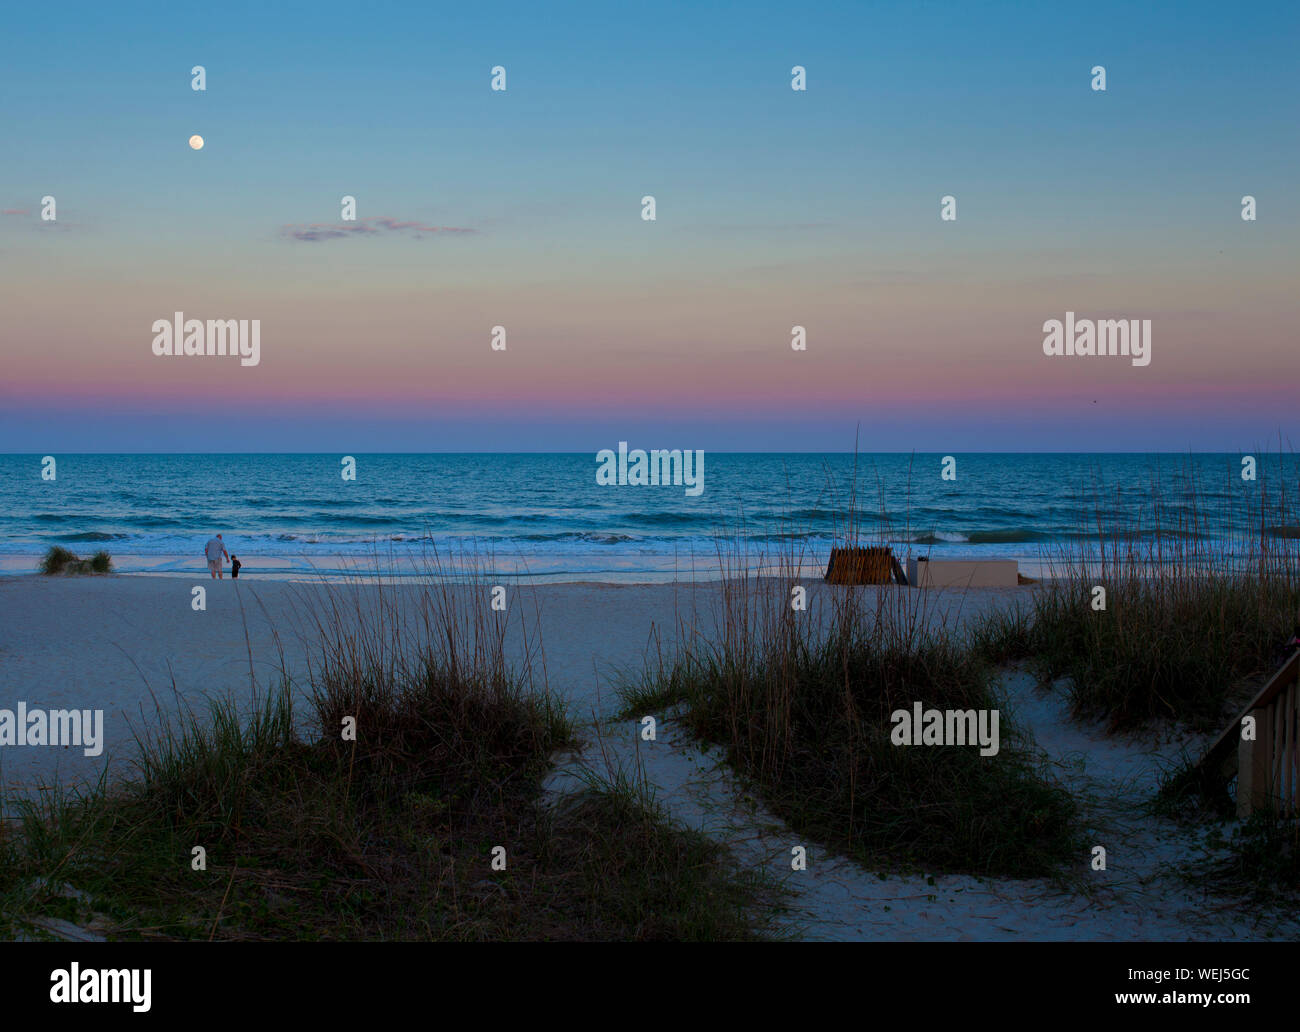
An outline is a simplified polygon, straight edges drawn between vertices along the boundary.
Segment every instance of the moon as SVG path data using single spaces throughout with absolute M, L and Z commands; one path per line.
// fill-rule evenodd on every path
M 202 137 L 196 134 L 191 136 L 189 140 L 189 146 L 195 151 L 202 149 L 204 145 L 204 141 Z

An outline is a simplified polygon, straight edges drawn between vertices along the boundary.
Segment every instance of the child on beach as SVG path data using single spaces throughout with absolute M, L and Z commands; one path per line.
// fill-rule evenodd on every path
M 234 554 L 231 554 L 231 569 L 232 579 L 237 579 L 239 575 L 239 571 L 242 565 L 242 564 Z

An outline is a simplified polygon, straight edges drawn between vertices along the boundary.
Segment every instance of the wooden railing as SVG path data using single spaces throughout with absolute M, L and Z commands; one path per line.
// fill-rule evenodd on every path
M 1199 764 L 1226 782 L 1235 775 L 1237 780 L 1236 805 L 1238 817 L 1245 818 L 1257 810 L 1268 808 L 1286 814 L 1300 813 L 1297 785 L 1300 781 L 1300 751 L 1297 740 L 1300 729 L 1300 653 L 1298 649 L 1206 752 Z M 1247 718 L 1253 718 L 1253 738 L 1248 738 L 1245 731 Z
M 1297 750 L 1297 709 L 1300 702 L 1299 651 L 1270 683 L 1271 695 L 1267 689 L 1253 702 L 1247 715 L 1255 718 L 1255 738 L 1252 742 L 1240 737 L 1238 747 L 1238 765 L 1237 812 L 1243 819 L 1259 808 L 1271 808 L 1283 813 L 1297 813 L 1297 782 L 1300 772 Z

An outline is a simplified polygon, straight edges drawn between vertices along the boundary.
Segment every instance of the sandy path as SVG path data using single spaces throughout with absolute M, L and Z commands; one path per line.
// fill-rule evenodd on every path
M 1135 805 L 1156 790 L 1160 770 L 1176 759 L 1185 743 L 1194 751 L 1199 742 L 1172 737 L 1157 745 L 1121 740 L 1070 723 L 1065 691 L 1039 692 L 1029 676 L 1012 672 L 1004 682 L 1005 704 L 1034 734 L 1064 782 L 1083 800 L 1089 844 L 1107 848 L 1107 871 L 1091 871 L 1091 851 L 1079 857 L 1080 884 L 1067 889 L 1042 879 L 1011 880 L 935 874 L 932 885 L 925 873 L 903 876 L 868 869 L 798 838 L 738 784 L 714 750 L 701 750 L 668 720 L 660 720 L 657 742 L 641 742 L 637 720 L 618 722 L 605 727 L 597 766 L 638 768 L 674 817 L 727 843 L 743 863 L 762 866 L 792 890 L 798 912 L 790 918 L 803 938 L 825 940 L 1062 940 L 1171 941 L 1273 937 L 1291 940 L 1300 938 L 1300 916 L 1280 910 L 1263 912 L 1207 898 L 1180 877 L 1180 866 L 1199 854 L 1197 834 L 1168 820 L 1142 815 Z M 808 871 L 790 870 L 791 846 L 807 847 Z M 575 783 L 561 770 L 553 786 L 561 790 Z

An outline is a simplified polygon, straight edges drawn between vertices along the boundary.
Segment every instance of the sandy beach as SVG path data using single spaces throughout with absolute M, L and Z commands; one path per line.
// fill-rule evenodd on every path
M 1200 849 L 1191 832 L 1163 819 L 1140 816 L 1136 802 L 1153 792 L 1161 769 L 1202 743 L 1179 733 L 1134 743 L 1070 721 L 1064 692 L 1040 693 L 1029 677 L 1012 671 L 1003 680 L 1004 704 L 1017 715 L 1085 805 L 1087 825 L 1112 858 L 1107 871 L 1095 873 L 1087 893 L 1038 880 L 993 879 L 870 870 L 799 840 L 743 789 L 714 752 L 687 740 L 669 712 L 659 714 L 658 740 L 641 742 L 636 721 L 615 719 L 619 678 L 635 675 L 658 654 L 670 655 L 682 619 L 709 631 L 720 592 L 718 584 L 574 584 L 508 585 L 508 653 L 562 697 L 582 728 L 582 750 L 559 758 L 547 790 L 567 792 L 584 764 L 604 774 L 620 769 L 643 776 L 674 818 L 726 842 L 742 864 L 763 865 L 796 892 L 799 935 L 815 939 L 1197 939 L 1300 935 L 1300 922 L 1290 915 L 1259 913 L 1246 920 L 1181 880 L 1180 867 Z M 379 589 L 373 585 L 141 576 L 71 577 L 0 577 L 0 655 L 4 706 L 104 709 L 104 754 L 89 758 L 76 748 L 6 748 L 0 756 L 6 791 L 19 794 L 56 778 L 63 783 L 130 773 L 133 727 L 147 727 L 158 708 L 172 713 L 184 704 L 201 711 L 205 695 L 249 696 L 252 682 L 264 687 L 283 675 L 305 692 L 318 639 L 312 616 L 328 597 L 344 600 L 355 620 L 372 611 Z M 956 622 L 1030 599 L 1034 587 L 930 592 L 933 618 Z M 810 613 L 817 613 L 836 589 L 808 580 Z M 808 846 L 809 869 L 790 872 L 790 847 Z M 193 586 L 206 587 L 206 610 L 191 608 Z M 413 597 L 419 585 L 405 584 L 388 590 Z
M 182 702 L 201 710 L 203 696 L 247 695 L 252 681 L 265 688 L 283 673 L 304 690 L 321 635 L 312 618 L 331 596 L 362 613 L 372 612 L 380 589 L 364 582 L 251 578 L 215 581 L 198 571 L 170 576 L 50 577 L 0 577 L 0 622 L 7 628 L 0 649 L 4 699 L 49 709 L 68 707 L 104 709 L 106 725 L 105 755 L 92 761 L 73 749 L 7 749 L 0 757 L 4 785 L 26 787 L 53 776 L 85 778 L 116 767 L 132 750 L 131 730 L 161 707 L 172 711 Z M 716 581 L 693 584 L 627 584 L 577 583 L 537 585 L 507 583 L 509 605 L 507 647 L 514 663 L 523 665 L 531 641 L 533 676 L 546 682 L 584 722 L 606 718 L 620 707 L 612 687 L 621 673 L 636 674 L 659 647 L 667 656 L 675 645 L 678 620 L 694 621 L 707 634 L 722 590 Z M 933 592 L 937 611 L 968 616 L 1023 598 L 1029 589 L 986 589 L 967 592 Z M 809 578 L 809 607 L 814 615 L 833 589 Z M 406 581 L 383 589 L 392 597 L 412 599 L 422 586 Z M 206 610 L 192 609 L 192 588 L 206 589 Z

